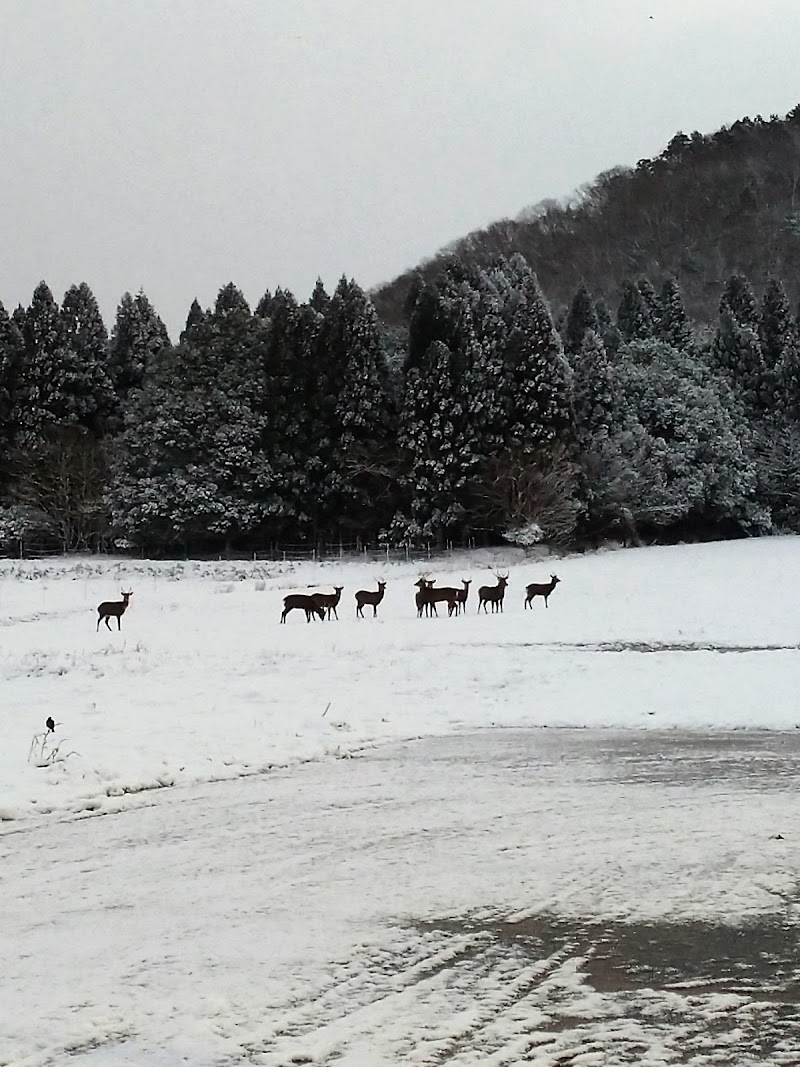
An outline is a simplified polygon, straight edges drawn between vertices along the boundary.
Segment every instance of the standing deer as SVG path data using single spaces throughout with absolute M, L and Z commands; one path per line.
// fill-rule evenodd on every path
M 434 588 L 434 580 L 420 578 L 416 584 L 419 589 L 416 597 L 418 616 L 421 616 L 423 607 L 428 615 L 435 614 L 438 618 L 437 603 L 446 602 L 448 606 L 448 617 L 457 612 L 458 608 L 457 602 L 458 590 L 451 587 Z
M 98 616 L 96 632 L 99 631 L 99 624 L 104 620 L 106 625 L 109 630 L 111 629 L 109 619 L 116 616 L 119 631 L 121 628 L 121 617 L 128 606 L 132 591 L 126 592 L 122 591 L 121 595 L 123 599 L 119 601 L 102 602 L 97 608 Z
M 462 580 L 463 588 L 457 591 L 457 613 L 465 612 L 465 608 L 468 597 L 471 580 Z
M 312 615 L 317 615 L 321 621 L 325 619 L 325 611 L 322 606 L 317 603 L 315 595 L 297 594 L 291 594 L 284 597 L 284 608 L 281 617 L 280 622 L 285 623 L 286 617 L 291 610 L 297 609 L 301 609 L 305 611 L 307 623 L 311 621 Z
M 334 594 L 316 593 L 312 595 L 315 602 L 327 612 L 327 618 L 330 619 L 332 611 L 338 621 L 338 614 L 337 607 L 344 587 L 334 587 Z
M 485 614 L 487 603 L 491 603 L 493 613 L 498 610 L 502 612 L 505 590 L 508 583 L 508 575 L 504 576 L 495 574 L 498 583 L 494 586 L 485 586 L 479 588 L 479 599 L 478 612 L 482 605 Z
M 434 581 L 420 577 L 415 584 L 418 590 L 415 597 L 416 604 L 418 613 L 418 617 L 422 617 L 424 611 L 426 615 L 430 615 L 431 607 L 427 597 L 427 591 L 433 587 Z
M 553 591 L 556 585 L 561 580 L 555 575 L 551 575 L 550 583 L 530 584 L 526 587 L 526 597 L 524 607 L 527 609 L 530 605 L 532 609 L 532 600 L 537 596 L 542 596 L 546 607 L 548 607 L 548 600 L 549 596 Z
M 356 615 L 363 618 L 363 605 L 370 604 L 373 608 L 373 617 L 377 617 L 377 607 L 383 598 L 387 582 L 378 580 L 378 591 L 358 590 L 355 595 L 356 603 Z

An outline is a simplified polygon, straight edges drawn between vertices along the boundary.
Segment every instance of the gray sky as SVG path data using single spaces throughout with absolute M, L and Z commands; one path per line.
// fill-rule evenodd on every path
M 344 272 L 366 287 L 385 281 L 469 231 L 549 197 L 562 197 L 607 168 L 657 154 L 677 130 L 709 132 L 744 115 L 784 114 L 800 101 L 800 0 L 242 0 L 0 0 L 0 298 L 10 311 L 44 277 L 59 300 L 70 283 L 85 281 L 94 289 L 109 328 L 122 292 L 143 287 L 175 336 L 195 295 L 208 306 L 223 283 L 233 280 L 254 304 L 265 289 L 283 285 L 306 299 L 319 275 L 330 289 Z

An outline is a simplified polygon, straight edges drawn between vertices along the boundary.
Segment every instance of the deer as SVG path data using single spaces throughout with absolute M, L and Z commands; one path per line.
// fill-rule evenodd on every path
M 465 611 L 465 607 L 468 597 L 471 580 L 462 580 L 463 589 L 457 590 L 457 614 Z
M 287 614 L 294 609 L 301 609 L 305 611 L 307 623 L 311 621 L 313 615 L 317 615 L 321 620 L 325 620 L 325 610 L 315 599 L 316 595 L 298 594 L 291 594 L 284 597 L 284 606 L 280 621 L 281 623 L 285 623 Z
M 334 594 L 317 593 L 312 594 L 314 601 L 327 612 L 327 618 L 330 619 L 332 611 L 338 621 L 338 615 L 337 606 L 339 602 L 343 588 L 334 586 Z
M 383 598 L 386 586 L 386 582 L 381 580 L 377 580 L 378 587 L 377 591 L 361 590 L 357 591 L 355 595 L 356 603 L 356 615 L 363 618 L 363 607 L 366 603 L 373 607 L 373 617 L 377 617 L 377 607 Z
M 533 599 L 537 596 L 542 596 L 544 599 L 545 607 L 548 607 L 548 601 L 549 595 L 553 592 L 556 585 L 561 580 L 555 575 L 551 575 L 551 579 L 549 583 L 535 583 L 529 584 L 526 588 L 525 609 L 532 605 Z
M 127 592 L 121 591 L 122 601 L 115 601 L 103 602 L 97 607 L 98 615 L 96 632 L 99 631 L 100 622 L 104 620 L 108 629 L 111 630 L 110 621 L 110 617 L 116 617 L 119 631 L 121 628 L 121 617 L 128 606 L 132 591 Z
M 486 604 L 491 603 L 492 607 L 492 612 L 499 611 L 503 612 L 503 601 L 506 587 L 508 583 L 508 575 L 504 576 L 494 573 L 498 583 L 494 586 L 484 586 L 479 588 L 479 592 L 478 613 L 483 606 L 484 613 L 486 613 Z
M 419 589 L 416 598 L 418 613 L 418 617 L 422 615 L 423 608 L 429 616 L 432 613 L 438 616 L 436 604 L 442 602 L 446 602 L 448 606 L 448 617 L 457 612 L 458 608 L 457 602 L 458 590 L 451 587 L 434 588 L 434 580 L 430 579 L 420 578 L 416 584 Z

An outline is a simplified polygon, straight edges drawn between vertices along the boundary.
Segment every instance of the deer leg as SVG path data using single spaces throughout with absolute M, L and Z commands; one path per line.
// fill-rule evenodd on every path
M 121 614 L 117 616 L 118 627 L 118 631 L 122 630 L 121 629 Z
M 110 632 L 110 630 L 111 630 L 109 618 L 109 616 L 105 616 L 105 623 Z

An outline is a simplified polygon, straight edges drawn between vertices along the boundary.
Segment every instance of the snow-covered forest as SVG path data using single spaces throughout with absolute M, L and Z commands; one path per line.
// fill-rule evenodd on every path
M 29 307 L 0 312 L 0 538 L 10 550 L 28 538 L 61 550 L 132 546 L 144 552 L 253 551 L 267 544 L 330 541 L 416 545 L 481 542 L 573 544 L 613 535 L 629 540 L 727 537 L 800 529 L 800 347 L 798 325 L 781 282 L 774 278 L 759 295 L 744 276 L 732 275 L 720 293 L 718 322 L 698 331 L 686 314 L 680 287 L 673 278 L 626 282 L 613 308 L 582 286 L 555 320 L 530 264 L 517 254 L 480 268 L 452 258 L 433 282 L 419 279 L 409 293 L 406 328 L 387 327 L 358 283 L 343 277 L 331 295 L 320 282 L 305 303 L 283 290 L 265 294 L 253 311 L 232 283 L 221 289 L 212 310 L 195 303 L 175 344 L 144 293 L 123 295 L 110 336 L 88 285 L 72 286 L 59 306 L 45 282 L 36 287 Z

